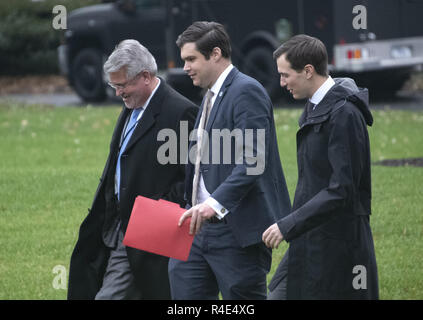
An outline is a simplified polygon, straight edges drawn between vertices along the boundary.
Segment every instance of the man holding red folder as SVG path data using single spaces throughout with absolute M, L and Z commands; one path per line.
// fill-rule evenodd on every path
M 194 104 L 167 85 L 164 80 L 157 77 L 157 65 L 151 53 L 136 40 L 125 40 L 119 44 L 103 66 L 110 85 L 123 100 L 125 104 L 117 122 L 110 145 L 110 152 L 91 209 L 80 227 L 79 238 L 72 255 L 70 265 L 68 299 L 170 299 L 170 292 L 167 268 L 169 263 L 167 257 L 125 246 L 122 242 L 136 197 L 140 195 L 151 199 L 163 199 L 184 205 L 183 195 L 184 189 L 184 166 L 180 164 L 161 164 L 157 158 L 158 151 L 163 142 L 158 141 L 158 133 L 163 129 L 172 130 L 178 134 L 182 121 L 192 129 L 198 108 Z
M 229 37 L 221 24 L 213 22 L 195 22 L 178 37 L 177 44 L 181 50 L 181 57 L 185 62 L 184 68 L 195 85 L 208 90 L 196 120 L 197 138 L 195 157 L 187 164 L 185 186 L 186 199 L 192 207 L 180 218 L 179 225 L 191 216 L 190 233 L 196 233 L 187 262 L 170 258 L 169 265 L 172 299 L 217 299 L 220 291 L 224 299 L 266 299 L 266 277 L 271 265 L 271 250 L 264 245 L 261 236 L 266 228 L 290 212 L 290 201 L 280 161 L 274 123 L 272 103 L 265 90 L 257 81 L 240 72 L 231 64 L 231 47 Z M 207 139 L 215 132 L 239 134 L 244 144 L 241 148 L 218 143 L 223 139 Z M 260 161 L 264 164 L 263 170 L 252 173 L 251 169 Z M 248 132 L 253 132 L 252 141 L 246 138 Z M 233 136 L 222 140 L 231 143 Z M 225 150 L 230 150 L 229 157 L 225 157 Z M 194 142 L 188 147 L 191 151 L 195 146 Z

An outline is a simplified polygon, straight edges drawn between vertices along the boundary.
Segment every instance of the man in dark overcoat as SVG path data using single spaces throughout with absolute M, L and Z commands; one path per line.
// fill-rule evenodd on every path
M 299 120 L 300 129 L 297 133 L 298 182 L 296 189 L 292 212 L 267 229 L 263 234 L 263 240 L 269 247 L 276 248 L 283 239 L 289 242 L 289 248 L 269 286 L 271 293 L 269 297 L 275 299 L 378 299 L 378 278 L 373 240 L 369 220 L 371 209 L 371 181 L 370 150 L 367 126 L 372 126 L 373 120 L 368 104 L 368 89 L 359 89 L 351 78 L 333 79 L 327 74 L 327 53 L 324 44 L 318 39 L 304 35 L 298 35 L 289 40 L 276 50 L 274 54 L 281 79 L 281 86 L 287 88 L 295 99 L 308 99 L 306 107 Z
M 69 278 L 68 299 L 170 299 L 170 292 L 168 276 L 168 258 L 125 246 L 122 243 L 135 199 L 139 195 L 154 199 L 164 199 L 185 205 L 183 198 L 185 176 L 183 163 L 169 163 L 160 158 L 160 148 L 165 142 L 157 137 L 162 129 L 174 131 L 178 137 L 177 150 L 177 159 L 181 159 L 179 147 L 180 129 L 189 132 L 193 127 L 198 109 L 194 104 L 167 85 L 164 80 L 156 77 L 157 67 L 154 56 L 136 40 L 125 40 L 119 44 L 104 65 L 104 70 L 110 84 L 124 101 L 125 105 L 117 121 L 110 145 L 110 152 L 91 208 L 80 228 L 79 237 L 71 258 Z

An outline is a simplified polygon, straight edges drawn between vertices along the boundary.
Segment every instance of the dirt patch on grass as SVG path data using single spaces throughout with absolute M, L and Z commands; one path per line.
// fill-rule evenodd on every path
M 391 166 L 395 167 L 400 166 L 406 166 L 423 167 L 423 158 L 409 158 L 407 159 L 388 159 L 380 161 L 374 162 L 375 165 Z
M 67 80 L 65 77 L 58 75 L 44 75 L 40 76 L 4 76 L 0 77 L 0 95 L 15 94 L 27 93 L 30 94 L 55 93 L 69 93 L 73 91 L 69 85 Z

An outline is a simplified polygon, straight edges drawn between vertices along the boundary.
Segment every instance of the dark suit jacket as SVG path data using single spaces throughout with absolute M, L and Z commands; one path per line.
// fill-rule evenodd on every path
M 70 265 L 68 299 L 93 299 L 101 286 L 109 252 L 103 241 L 102 234 L 112 225 L 118 211 L 122 222 L 122 228 L 125 233 L 135 198 L 139 195 L 155 199 L 164 199 L 184 205 L 183 195 L 184 191 L 184 166 L 180 164 L 160 164 L 157 159 L 158 150 L 164 142 L 157 139 L 158 132 L 162 129 L 172 129 L 177 133 L 179 141 L 179 131 L 180 121 L 188 121 L 190 130 L 193 126 L 198 109 L 194 104 L 171 88 L 162 80 L 160 85 L 150 102 L 135 130 L 121 158 L 121 184 L 119 209 L 117 210 L 114 198 L 114 180 L 119 144 L 121 133 L 130 110 L 124 107 L 116 124 L 110 146 L 110 151 L 91 209 L 80 227 L 79 238 L 72 255 Z M 170 299 L 167 269 L 168 258 L 127 247 L 128 259 L 137 285 L 145 299 Z
M 210 138 L 208 157 L 208 164 L 203 161 L 200 168 L 206 188 L 213 198 L 231 212 L 226 215 L 226 222 L 230 225 L 239 245 L 244 247 L 261 242 L 262 234 L 266 228 L 289 213 L 291 208 L 289 197 L 279 155 L 274 123 L 272 103 L 265 90 L 257 81 L 240 72 L 234 67 L 225 80 L 212 108 L 206 129 Z M 253 144 L 244 142 L 244 147 L 257 156 L 257 151 L 264 152 L 258 155 L 262 158 L 265 166 L 263 173 L 256 175 L 247 174 L 247 169 L 256 167 L 256 164 L 249 163 L 250 157 L 243 156 L 242 161 L 235 161 L 236 149 L 233 140 L 231 147 L 231 160 L 229 164 L 225 164 L 223 157 L 225 144 L 221 142 L 219 147 L 212 140 L 212 130 L 218 130 L 227 129 L 231 133 L 235 129 L 240 129 L 245 141 L 246 129 L 253 129 Z M 194 170 L 194 163 L 188 162 L 186 176 L 186 198 L 191 202 Z M 264 129 L 265 135 L 264 150 L 257 148 L 257 129 Z M 220 158 L 217 162 L 213 159 L 213 155 L 216 150 L 220 150 Z M 198 127 L 201 114 L 201 109 L 194 127 Z M 190 143 L 190 149 L 196 143 Z

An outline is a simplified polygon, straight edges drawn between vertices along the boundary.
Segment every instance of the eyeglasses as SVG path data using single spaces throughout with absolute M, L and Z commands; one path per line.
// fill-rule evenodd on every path
M 126 83 L 118 84 L 114 84 L 110 82 L 107 84 L 115 90 L 123 90 L 128 86 L 130 85 L 137 80 L 142 73 L 141 71 L 140 73 L 139 73 L 131 79 L 125 82 Z

